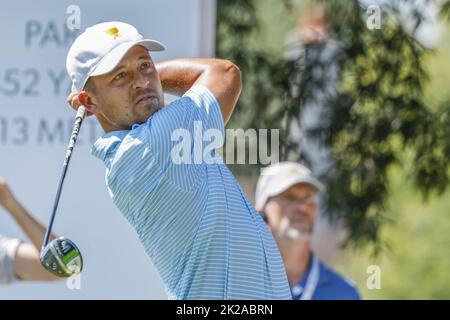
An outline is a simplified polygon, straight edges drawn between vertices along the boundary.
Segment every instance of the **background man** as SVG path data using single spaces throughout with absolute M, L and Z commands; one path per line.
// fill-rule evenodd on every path
M 282 162 L 269 166 L 263 170 L 257 184 L 255 200 L 257 209 L 262 215 L 271 230 L 280 250 L 285 265 L 289 283 L 291 288 L 293 299 L 297 300 L 324 299 L 360 299 L 359 294 L 354 285 L 333 271 L 318 260 L 311 249 L 311 238 L 318 212 L 317 194 L 323 189 L 322 184 L 312 175 L 309 169 L 295 162 Z

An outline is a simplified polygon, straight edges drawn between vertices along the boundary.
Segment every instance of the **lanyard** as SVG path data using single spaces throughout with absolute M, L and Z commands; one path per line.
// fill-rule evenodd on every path
M 313 257 L 311 272 L 308 276 L 303 294 L 300 296 L 299 300 L 311 300 L 317 287 L 318 281 L 320 276 L 320 272 L 319 263 L 317 258 L 314 254 Z

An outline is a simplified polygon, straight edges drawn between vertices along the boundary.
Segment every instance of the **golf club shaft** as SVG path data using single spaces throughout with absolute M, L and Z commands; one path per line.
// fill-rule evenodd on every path
M 59 202 L 63 185 L 73 150 L 75 146 L 80 128 L 86 113 L 86 110 L 84 106 L 80 106 L 77 112 L 73 129 L 70 139 L 65 158 L 63 165 L 62 173 L 57 191 L 49 224 L 45 234 L 44 241 L 42 247 L 43 248 L 48 244 L 50 235 L 51 233 L 54 220 Z

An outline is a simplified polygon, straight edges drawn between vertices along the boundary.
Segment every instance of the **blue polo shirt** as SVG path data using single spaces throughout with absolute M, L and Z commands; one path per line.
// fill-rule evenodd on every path
M 134 228 L 147 253 L 160 274 L 170 299 L 292 299 L 281 256 L 270 231 L 260 216 L 247 199 L 236 180 L 215 150 L 223 145 L 225 131 L 221 110 L 217 100 L 205 86 L 194 86 L 182 97 L 152 115 L 146 123 L 133 125 L 131 130 L 110 132 L 97 141 L 90 152 L 103 161 L 106 167 L 106 183 L 110 196 L 123 215 Z
M 318 261 L 318 265 L 319 275 L 317 285 L 313 294 L 310 300 L 360 300 L 361 298 L 359 293 L 355 285 L 351 281 L 346 279 L 332 270 L 320 261 Z M 293 300 L 299 300 L 305 292 L 307 281 L 311 274 L 313 266 L 312 260 L 314 256 L 312 253 L 312 258 L 306 273 L 296 286 L 291 288 Z

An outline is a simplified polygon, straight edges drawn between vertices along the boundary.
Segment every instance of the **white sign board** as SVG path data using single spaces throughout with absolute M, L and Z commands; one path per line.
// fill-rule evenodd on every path
M 65 60 L 67 52 L 76 35 L 87 27 L 98 22 L 117 20 L 132 24 L 146 37 L 162 41 L 166 46 L 168 51 L 152 54 L 153 59 L 157 61 L 180 57 L 212 56 L 214 48 L 215 20 L 215 0 L 165 0 L 89 1 L 85 0 L 35 1 L 16 0 L 11 2 L 0 11 L 0 26 L 2 42 L 0 57 L 0 175 L 6 178 L 18 199 L 39 219 L 47 225 L 60 176 L 63 159 L 73 123 L 74 113 L 65 102 L 71 84 L 65 70 Z M 30 283 L 20 282 L 9 285 L 0 286 L 0 299 L 167 299 L 161 280 L 134 232 L 110 200 L 105 184 L 105 169 L 103 163 L 89 154 L 90 146 L 103 132 L 92 116 L 84 122 L 67 176 L 54 227 L 55 232 L 72 240 L 79 246 L 84 258 L 84 266 L 79 289 L 69 290 L 65 281 L 57 283 Z M 0 208 L 0 234 L 27 240 L 24 234 L 4 210 Z M 81 16 L 81 30 L 72 31 L 67 28 L 68 8 L 74 5 L 79 7 Z

